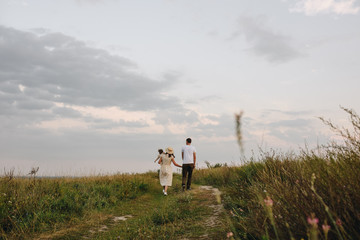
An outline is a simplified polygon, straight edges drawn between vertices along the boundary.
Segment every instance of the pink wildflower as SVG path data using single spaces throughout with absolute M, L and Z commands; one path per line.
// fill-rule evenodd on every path
M 336 224 L 336 225 L 341 226 L 342 225 L 342 221 L 338 218 L 337 217 Z
M 229 238 L 233 236 L 233 233 L 232 232 L 228 232 L 227 234 L 227 238 Z
M 313 226 L 316 227 L 319 221 L 319 219 L 314 217 L 313 215 L 312 217 L 308 217 L 307 220 L 308 223 Z
M 265 205 L 269 207 L 273 206 L 273 201 L 268 195 L 265 200 L 264 198 L 264 201 Z
M 331 227 L 329 225 L 325 224 L 323 224 L 322 227 L 323 230 L 326 234 L 330 229 Z

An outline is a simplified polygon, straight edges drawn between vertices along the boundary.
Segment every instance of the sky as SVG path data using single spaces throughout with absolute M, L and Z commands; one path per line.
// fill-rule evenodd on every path
M 0 167 L 6 171 L 13 169 L 20 174 L 27 174 L 32 167 L 40 167 L 39 175 L 80 175 L 146 172 L 160 168 L 154 162 L 159 148 L 173 147 L 177 162 L 181 164 L 181 149 L 187 137 L 191 137 L 198 156 L 197 167 L 206 167 L 205 162 L 238 165 L 261 151 L 275 150 L 283 152 L 296 151 L 307 146 L 311 148 L 337 138 L 317 117 L 330 119 L 339 126 L 348 126 L 348 117 L 340 106 L 360 111 L 359 91 L 360 85 L 360 0 L 117 0 L 70 0 L 54 1 L 0 0 Z M 241 125 L 244 153 L 240 151 L 236 138 L 234 114 L 242 111 L 243 115 Z

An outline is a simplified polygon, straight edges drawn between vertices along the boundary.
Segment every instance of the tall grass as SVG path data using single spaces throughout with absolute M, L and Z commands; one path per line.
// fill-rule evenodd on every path
M 226 208 L 232 216 L 236 238 L 247 239 L 360 239 L 360 119 L 353 110 L 344 109 L 349 115 L 353 127 L 352 131 L 334 126 L 331 121 L 321 120 L 343 138 L 342 143 L 332 142 L 314 151 L 304 150 L 299 154 L 285 154 L 272 152 L 264 153 L 258 161 L 251 161 L 240 167 L 229 167 L 213 168 L 197 171 L 194 175 L 195 181 L 219 186 L 223 188 L 224 194 L 223 198 Z
M 258 159 L 251 159 L 242 166 L 212 165 L 208 163 L 208 169 L 196 170 L 193 177 L 195 183 L 218 186 L 222 189 L 224 205 L 231 217 L 233 236 L 239 239 L 360 239 L 360 118 L 354 111 L 344 108 L 350 119 L 353 130 L 337 127 L 330 121 L 321 119 L 342 138 L 343 142 L 332 142 L 313 151 L 305 149 L 299 154 L 268 152 L 263 153 Z M 50 231 L 69 223 L 80 221 L 93 211 L 100 211 L 112 208 L 126 200 L 135 198 L 146 192 L 155 192 L 159 190 L 157 173 L 73 178 L 48 179 L 35 177 L 37 169 L 33 169 L 30 178 L 15 178 L 13 171 L 6 172 L 0 179 L 0 239 L 19 239 L 46 231 Z M 148 226 L 166 237 L 169 229 L 165 227 L 190 216 L 186 212 L 192 204 L 185 198 L 178 202 L 172 202 L 147 217 L 144 225 L 138 228 L 145 233 Z M 240 122 L 237 126 L 237 134 L 241 137 Z M 173 187 L 174 192 L 179 191 L 180 187 Z M 240 121 L 241 116 L 235 120 Z
M 147 191 L 156 183 L 157 178 L 157 174 L 153 173 L 134 175 L 125 175 L 103 176 L 76 178 L 58 178 L 54 179 L 46 178 L 35 178 L 35 176 L 28 178 L 15 178 L 13 173 L 9 172 L 0 179 L 0 239 L 8 239 L 19 238 L 37 233 L 56 229 L 60 224 L 79 221 L 85 216 L 93 211 L 101 210 L 113 207 L 125 200 L 135 198 Z

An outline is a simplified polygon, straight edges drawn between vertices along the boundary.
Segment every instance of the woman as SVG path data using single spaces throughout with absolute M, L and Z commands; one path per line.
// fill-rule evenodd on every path
M 172 186 L 172 182 L 173 174 L 171 164 L 172 162 L 175 166 L 179 167 L 183 167 L 182 166 L 176 163 L 174 159 L 174 154 L 173 148 L 169 147 L 165 149 L 165 154 L 162 154 L 159 161 L 159 164 L 161 164 L 160 173 L 160 177 L 159 175 L 160 181 L 160 183 L 163 187 L 163 192 L 166 197 L 167 193 L 168 186 Z

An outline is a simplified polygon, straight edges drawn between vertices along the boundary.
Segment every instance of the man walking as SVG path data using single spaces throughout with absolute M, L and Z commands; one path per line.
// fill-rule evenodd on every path
M 187 138 L 186 141 L 186 145 L 182 147 L 182 158 L 183 162 L 182 169 L 182 184 L 183 192 L 185 189 L 185 185 L 187 190 L 191 190 L 191 181 L 193 169 L 195 168 L 196 158 L 196 150 L 194 146 L 191 146 L 191 142 L 192 142 L 191 138 Z M 187 177 L 187 181 L 186 183 L 186 179 Z

